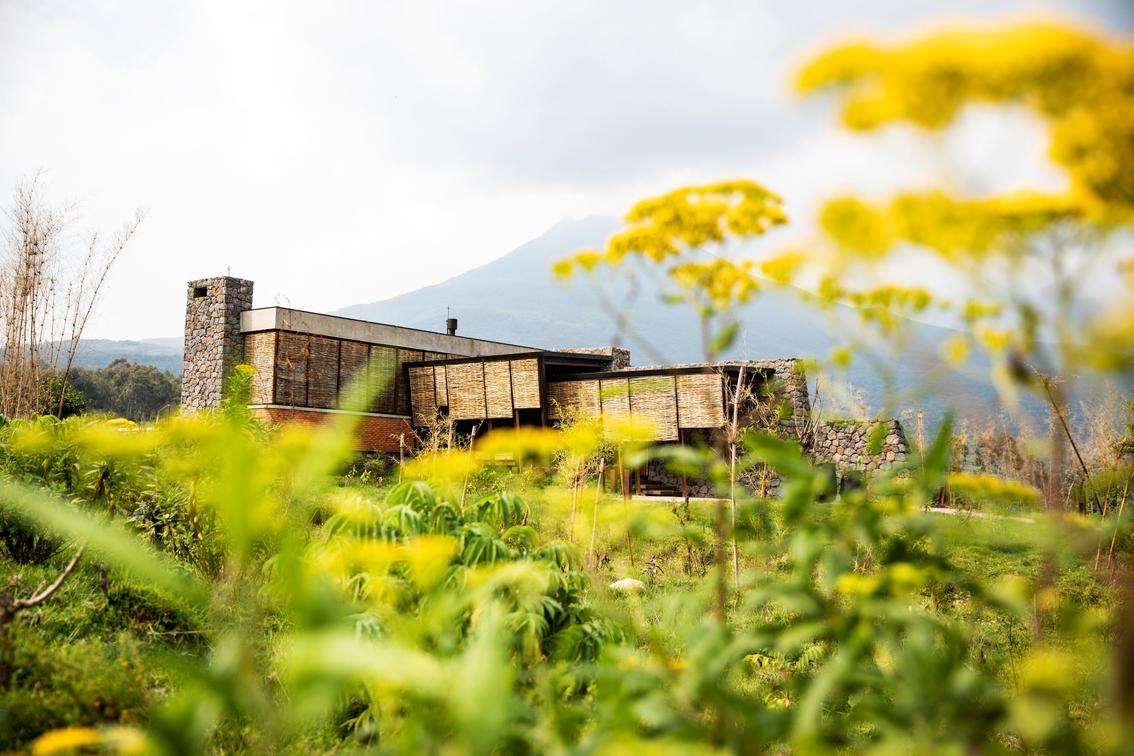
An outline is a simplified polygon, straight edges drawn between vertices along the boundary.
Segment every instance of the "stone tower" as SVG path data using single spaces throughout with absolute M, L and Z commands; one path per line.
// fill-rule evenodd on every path
M 188 282 L 185 327 L 181 403 L 183 410 L 189 411 L 219 406 L 228 370 L 242 358 L 241 313 L 252 308 L 253 281 L 224 276 Z

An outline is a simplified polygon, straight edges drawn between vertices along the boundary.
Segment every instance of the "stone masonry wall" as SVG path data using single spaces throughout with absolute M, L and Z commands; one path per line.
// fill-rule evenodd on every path
M 749 417 L 750 422 L 759 423 L 775 434 L 800 441 L 807 448 L 806 431 L 811 413 L 807 380 L 799 358 L 752 360 L 727 364 L 737 365 L 743 364 L 753 369 L 771 371 L 769 380 L 774 392 L 767 408 L 772 417 Z M 771 497 L 776 495 L 781 482 L 779 476 L 772 471 L 759 467 L 741 475 L 740 482 L 754 492 Z M 645 475 L 651 482 L 667 486 L 678 491 L 683 490 L 683 482 L 680 474 L 669 469 L 663 461 L 652 459 L 647 462 Z M 708 479 L 687 479 L 684 483 L 691 497 L 713 497 L 720 494 Z M 714 430 L 712 444 L 719 447 L 725 443 L 722 433 Z
M 786 406 L 786 412 L 782 411 L 764 427 L 782 437 L 798 440 L 815 463 L 833 462 L 840 476 L 846 471 L 873 471 L 886 468 L 904 460 L 908 452 L 908 444 L 901 424 L 896 420 L 884 421 L 885 433 L 879 453 L 867 455 L 870 438 L 878 423 L 849 421 L 819 423 L 813 430 L 809 427 L 811 410 L 806 376 L 797 358 L 747 361 L 748 366 L 772 371 L 773 403 Z M 764 496 L 775 497 L 782 481 L 777 474 L 761 466 L 757 466 L 740 475 L 740 480 L 749 490 Z M 650 481 L 680 491 L 682 487 L 681 475 L 668 469 L 662 460 L 649 460 L 644 473 Z M 691 497 L 710 497 L 719 495 L 708 480 L 688 479 L 686 483 Z M 714 444 L 723 443 L 723 439 L 715 439 Z M 753 416 L 752 421 L 759 422 L 761 418 Z
M 820 423 L 816 428 L 812 448 L 813 457 L 820 462 L 834 462 L 840 470 L 849 469 L 861 471 L 872 471 L 889 467 L 905 459 L 908 451 L 907 440 L 899 420 L 885 421 L 885 435 L 878 454 L 867 455 L 870 438 L 879 424 L 853 421 Z
M 184 410 L 189 411 L 219 406 L 222 397 L 227 371 L 242 358 L 243 341 L 240 330 L 240 314 L 252 307 L 253 281 L 229 277 L 216 277 L 188 282 L 184 342 L 184 354 L 181 403 Z
M 800 360 L 796 358 L 753 360 L 746 363 L 758 369 L 772 370 L 773 374 L 771 379 L 775 392 L 775 402 L 787 405 L 787 413 L 778 419 L 778 429 L 773 429 L 783 436 L 802 441 L 811 413 L 807 377 Z
M 630 366 L 630 351 L 627 349 L 611 346 L 606 347 L 572 348 L 561 348 L 557 350 L 560 351 L 570 353 L 605 356 L 610 357 L 610 363 L 607 369 L 612 370 L 620 370 Z

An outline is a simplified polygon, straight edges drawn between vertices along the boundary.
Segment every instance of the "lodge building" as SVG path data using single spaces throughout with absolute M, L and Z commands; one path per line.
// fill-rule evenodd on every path
M 366 382 L 367 405 L 351 410 L 361 416 L 357 441 L 359 450 L 389 452 L 411 449 L 417 432 L 442 419 L 453 422 L 458 435 L 488 432 L 497 427 L 554 426 L 566 416 L 633 419 L 650 426 L 658 443 L 686 442 L 695 437 L 712 442 L 734 410 L 755 421 L 758 416 L 810 447 L 821 433 L 826 456 L 845 466 L 868 469 L 892 463 L 906 452 L 900 425 L 893 421 L 881 456 L 863 454 L 865 430 L 812 425 L 806 378 L 797 359 L 787 359 L 631 367 L 629 352 L 620 348 L 548 349 L 456 335 L 456 320 L 449 320 L 443 333 L 278 307 L 252 308 L 252 281 L 219 276 L 188 283 L 181 407 L 187 411 L 219 406 L 226 372 L 239 362 L 254 366 L 249 407 L 267 423 L 319 423 L 340 411 L 348 389 Z M 730 406 L 740 379 L 745 381 L 740 409 Z

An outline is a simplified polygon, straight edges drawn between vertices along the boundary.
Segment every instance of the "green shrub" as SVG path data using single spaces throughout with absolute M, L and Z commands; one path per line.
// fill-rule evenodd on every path
M 49 730 L 66 726 L 93 726 L 111 723 L 143 724 L 152 701 L 150 689 L 153 682 L 141 657 L 128 639 L 110 643 L 81 639 L 63 643 L 43 637 L 33 628 L 17 627 L 12 634 L 6 672 L 6 684 L 0 686 L 0 750 L 18 750 L 26 747 L 31 739 Z
M 87 403 L 84 395 L 69 382 L 65 383 L 61 373 L 53 373 L 42 379 L 40 386 L 40 403 L 39 414 L 53 416 L 63 419 L 79 415 L 85 412 L 87 408 Z
M 0 552 L 17 564 L 43 564 L 58 552 L 62 542 L 43 528 L 34 524 L 9 507 L 0 502 Z

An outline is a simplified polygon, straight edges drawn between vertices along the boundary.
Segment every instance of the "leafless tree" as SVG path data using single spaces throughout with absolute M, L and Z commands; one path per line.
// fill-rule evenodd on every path
M 25 418 L 41 410 L 41 384 L 49 372 L 59 372 L 58 397 L 50 397 L 61 412 L 66 384 L 80 340 L 110 270 L 133 235 L 144 215 L 141 211 L 108 241 L 96 232 L 91 234 L 84 245 L 71 244 L 67 232 L 74 219 L 71 206 L 53 206 L 45 200 L 41 174 L 16 185 L 12 205 L 6 214 L 9 221 L 0 263 L 0 415 Z

